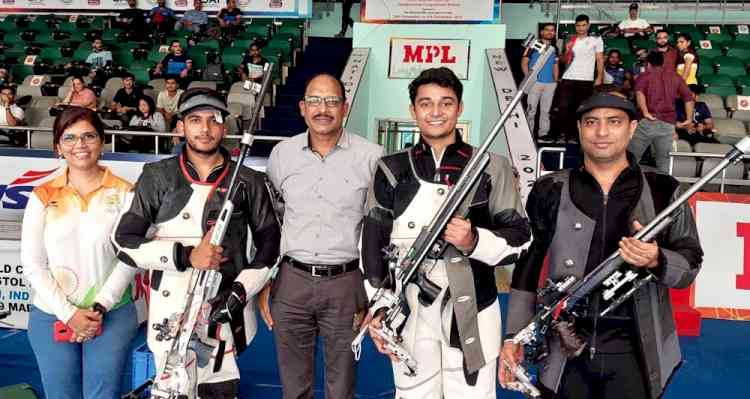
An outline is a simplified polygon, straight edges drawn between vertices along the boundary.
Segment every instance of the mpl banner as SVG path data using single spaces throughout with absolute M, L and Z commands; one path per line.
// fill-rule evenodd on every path
M 418 76 L 424 69 L 439 67 L 446 67 L 452 70 L 458 78 L 464 80 L 468 79 L 470 44 L 470 39 L 431 39 L 409 38 L 391 38 L 389 78 L 399 78 L 412 79 Z
M 361 0 L 361 21 L 371 23 L 430 23 L 439 22 L 462 23 L 490 23 L 499 17 L 500 0 L 463 0 L 441 1 L 409 0 Z
M 690 200 L 695 212 L 697 229 L 704 253 L 702 268 L 695 281 L 692 293 L 692 303 L 704 318 L 740 320 L 750 320 L 750 196 L 745 195 L 714 193 L 697 193 Z
M 128 8 L 127 0 L 16 0 L 8 1 L 4 0 L 0 5 L 0 12 L 6 12 L 21 13 L 25 11 L 50 11 L 77 12 L 93 14 L 117 11 Z M 281 17 L 298 18 L 311 16 L 312 8 L 312 0 L 237 0 L 237 7 L 242 11 L 243 15 L 252 16 Z M 193 0 L 167 0 L 166 6 L 176 11 L 184 11 L 193 9 Z M 209 13 L 216 13 L 227 4 L 225 0 L 202 0 L 203 10 Z M 139 8 L 149 10 L 157 5 L 157 0 L 141 0 L 138 4 Z

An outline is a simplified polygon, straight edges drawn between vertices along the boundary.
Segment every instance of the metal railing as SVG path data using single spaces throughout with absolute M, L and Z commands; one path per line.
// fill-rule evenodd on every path
M 674 176 L 674 162 L 676 157 L 695 158 L 708 159 L 712 158 L 721 159 L 725 158 L 726 154 L 694 152 L 682 152 L 677 151 L 669 153 L 669 166 L 668 173 L 681 183 L 693 183 L 701 179 L 698 177 Z M 746 186 L 750 186 L 750 180 L 746 179 L 741 179 L 727 178 L 727 167 L 721 173 L 721 177 L 719 180 L 720 188 L 720 192 L 724 194 L 726 185 Z M 743 155 L 740 159 L 750 159 L 750 155 Z
M 164 137 L 183 137 L 177 133 L 163 132 L 139 131 L 104 129 L 105 134 L 112 136 L 111 148 L 111 152 L 116 152 L 115 143 L 115 136 L 137 136 L 154 137 L 154 154 L 159 155 L 159 138 Z M 21 131 L 25 131 L 27 140 L 26 149 L 32 149 L 31 142 L 31 136 L 33 132 L 45 132 L 52 133 L 53 129 L 49 127 L 23 126 L 1 126 L 0 130 Z M 280 136 L 256 135 L 253 140 L 260 141 L 281 141 L 290 137 L 288 136 Z M 224 139 L 234 139 L 238 140 L 242 138 L 242 135 L 226 135 Z

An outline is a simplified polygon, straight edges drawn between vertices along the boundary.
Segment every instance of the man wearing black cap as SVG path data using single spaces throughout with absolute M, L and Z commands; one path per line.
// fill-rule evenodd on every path
M 276 261 L 279 251 L 280 231 L 262 174 L 244 167 L 239 170 L 237 195 L 232 199 L 235 205 L 226 235 L 221 247 L 209 243 L 212 228 L 226 195 L 231 174 L 235 167 L 228 152 L 219 145 L 227 132 L 223 120 L 229 113 L 224 101 L 215 90 L 196 88 L 185 91 L 180 99 L 178 128 L 185 132 L 186 149 L 178 156 L 145 165 L 135 188 L 132 203 L 119 221 L 112 238 L 120 260 L 132 266 L 151 270 L 148 342 L 158 369 L 162 369 L 173 339 L 163 339 L 157 327 L 166 320 L 181 317 L 185 309 L 186 294 L 191 276 L 198 269 L 219 270 L 222 277 L 218 295 L 210 300 L 212 319 L 219 323 L 208 323 L 208 308 L 199 319 L 187 356 L 195 359 L 188 370 L 190 384 L 196 389 L 188 394 L 190 398 L 234 398 L 238 393 L 239 373 L 234 356 L 245 349 L 255 333 L 256 321 L 252 307 L 244 306 L 248 298 L 260 290 L 268 279 L 269 269 Z M 251 238 L 256 250 L 254 257 L 248 255 L 248 242 Z
M 667 174 L 641 170 L 634 157 L 625 150 L 637 127 L 635 107 L 623 97 L 611 94 L 599 94 L 588 99 L 577 110 L 580 141 L 584 157 L 580 167 L 550 174 L 537 181 L 528 198 L 527 207 L 534 238 L 529 251 L 517 262 L 512 281 L 507 324 L 507 334 L 501 358 L 514 366 L 523 360 L 523 350 L 508 339 L 527 325 L 535 314 L 536 292 L 545 257 L 549 258 L 549 278 L 555 281 L 571 275 L 580 280 L 617 249 L 631 267 L 651 272 L 655 277 L 607 316 L 598 317 L 602 310 L 601 289 L 595 290 L 586 301 L 589 316 L 575 319 L 574 332 L 586 346 L 581 356 L 567 358 L 563 351 L 559 334 L 548 334 L 549 354 L 543 361 L 539 380 L 544 390 L 556 392 L 559 398 L 656 398 L 662 395 L 671 376 L 682 361 L 670 303 L 668 288 L 685 288 L 694 280 L 701 266 L 702 254 L 692 213 L 686 203 L 675 212 L 675 218 L 654 243 L 640 241 L 630 237 L 678 196 L 678 182 Z M 503 385 L 513 381 L 513 376 L 501 361 L 500 380 Z

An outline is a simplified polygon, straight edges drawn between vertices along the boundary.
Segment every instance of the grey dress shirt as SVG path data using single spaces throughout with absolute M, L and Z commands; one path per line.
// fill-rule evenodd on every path
M 282 194 L 285 204 L 281 243 L 281 253 L 301 262 L 316 264 L 341 264 L 359 258 L 358 243 L 366 210 L 365 205 L 367 191 L 374 174 L 377 162 L 383 154 L 382 147 L 344 130 L 335 148 L 327 156 L 322 157 L 310 148 L 308 132 L 299 134 L 276 145 L 269 158 L 266 172 L 273 186 Z

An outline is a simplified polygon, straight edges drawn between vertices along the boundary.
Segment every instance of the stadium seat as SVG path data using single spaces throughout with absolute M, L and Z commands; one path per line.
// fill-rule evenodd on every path
M 735 57 L 742 60 L 746 60 L 750 59 L 750 42 L 732 42 L 728 48 L 727 52 L 727 56 Z
M 163 91 L 165 87 L 165 79 L 153 79 L 148 82 L 148 86 L 151 86 L 156 93 Z
M 738 76 L 735 81 L 739 89 L 741 95 L 750 95 L 750 76 L 746 75 L 741 75 L 743 76 Z
M 673 157 L 672 176 L 679 177 L 695 177 L 697 161 L 695 157 Z M 683 140 L 677 140 L 675 143 L 675 150 L 678 152 L 693 152 L 692 148 L 688 142 Z
M 24 96 L 41 97 L 42 95 L 41 86 L 33 86 L 22 84 L 17 87 L 16 92 L 16 97 L 19 98 L 26 97 Z
M 141 64 L 132 64 L 129 69 L 129 73 L 130 72 L 134 75 L 136 83 L 140 85 L 146 84 L 150 81 L 149 70 L 148 66 Z
M 713 65 L 712 59 L 719 56 L 723 55 L 723 54 L 720 48 L 711 46 L 713 47 L 709 49 L 700 48 L 696 48 L 696 52 L 699 58 L 699 62 L 702 64 Z
M 700 143 L 695 144 L 695 152 L 715 154 L 725 154 L 731 150 L 732 146 L 728 144 Z M 745 165 L 741 162 L 730 166 L 725 169 L 725 177 L 731 179 L 742 179 L 744 174 Z M 699 176 L 704 176 L 720 162 L 723 158 L 704 158 L 702 164 Z M 718 174 L 717 179 L 720 179 L 722 175 Z M 719 181 L 713 181 L 717 183 Z
M 704 94 L 706 93 L 698 95 L 698 101 L 704 102 L 708 106 L 708 110 L 711 111 L 711 117 L 716 118 L 727 119 L 727 111 L 724 105 L 724 101 L 721 97 L 714 94 Z
M 734 57 L 726 56 L 721 56 L 713 59 L 713 63 L 717 69 L 717 73 L 727 74 L 731 76 L 737 76 L 744 75 L 746 71 L 745 64 L 742 60 Z
M 747 135 L 747 129 L 742 121 L 729 119 L 716 119 L 715 117 L 714 122 L 717 133 L 717 139 L 724 144 L 734 144 Z
M 38 126 L 45 117 L 49 116 L 49 107 L 28 107 L 25 111 L 24 119 L 24 123 L 28 126 Z
M 736 95 L 726 97 L 726 107 L 730 110 L 732 119 L 741 121 L 746 122 L 750 121 L 750 111 L 746 110 L 738 110 L 738 100 Z
M 241 63 L 244 56 L 243 54 L 224 54 L 222 57 L 222 61 L 225 69 L 228 71 L 232 71 L 236 70 Z
M 201 87 L 216 90 L 217 84 L 215 81 L 193 81 L 188 85 L 188 89 L 192 88 Z
M 123 85 L 122 78 L 118 77 L 110 77 L 105 84 L 105 88 L 107 89 L 111 89 L 115 91 L 116 91 L 124 86 Z

